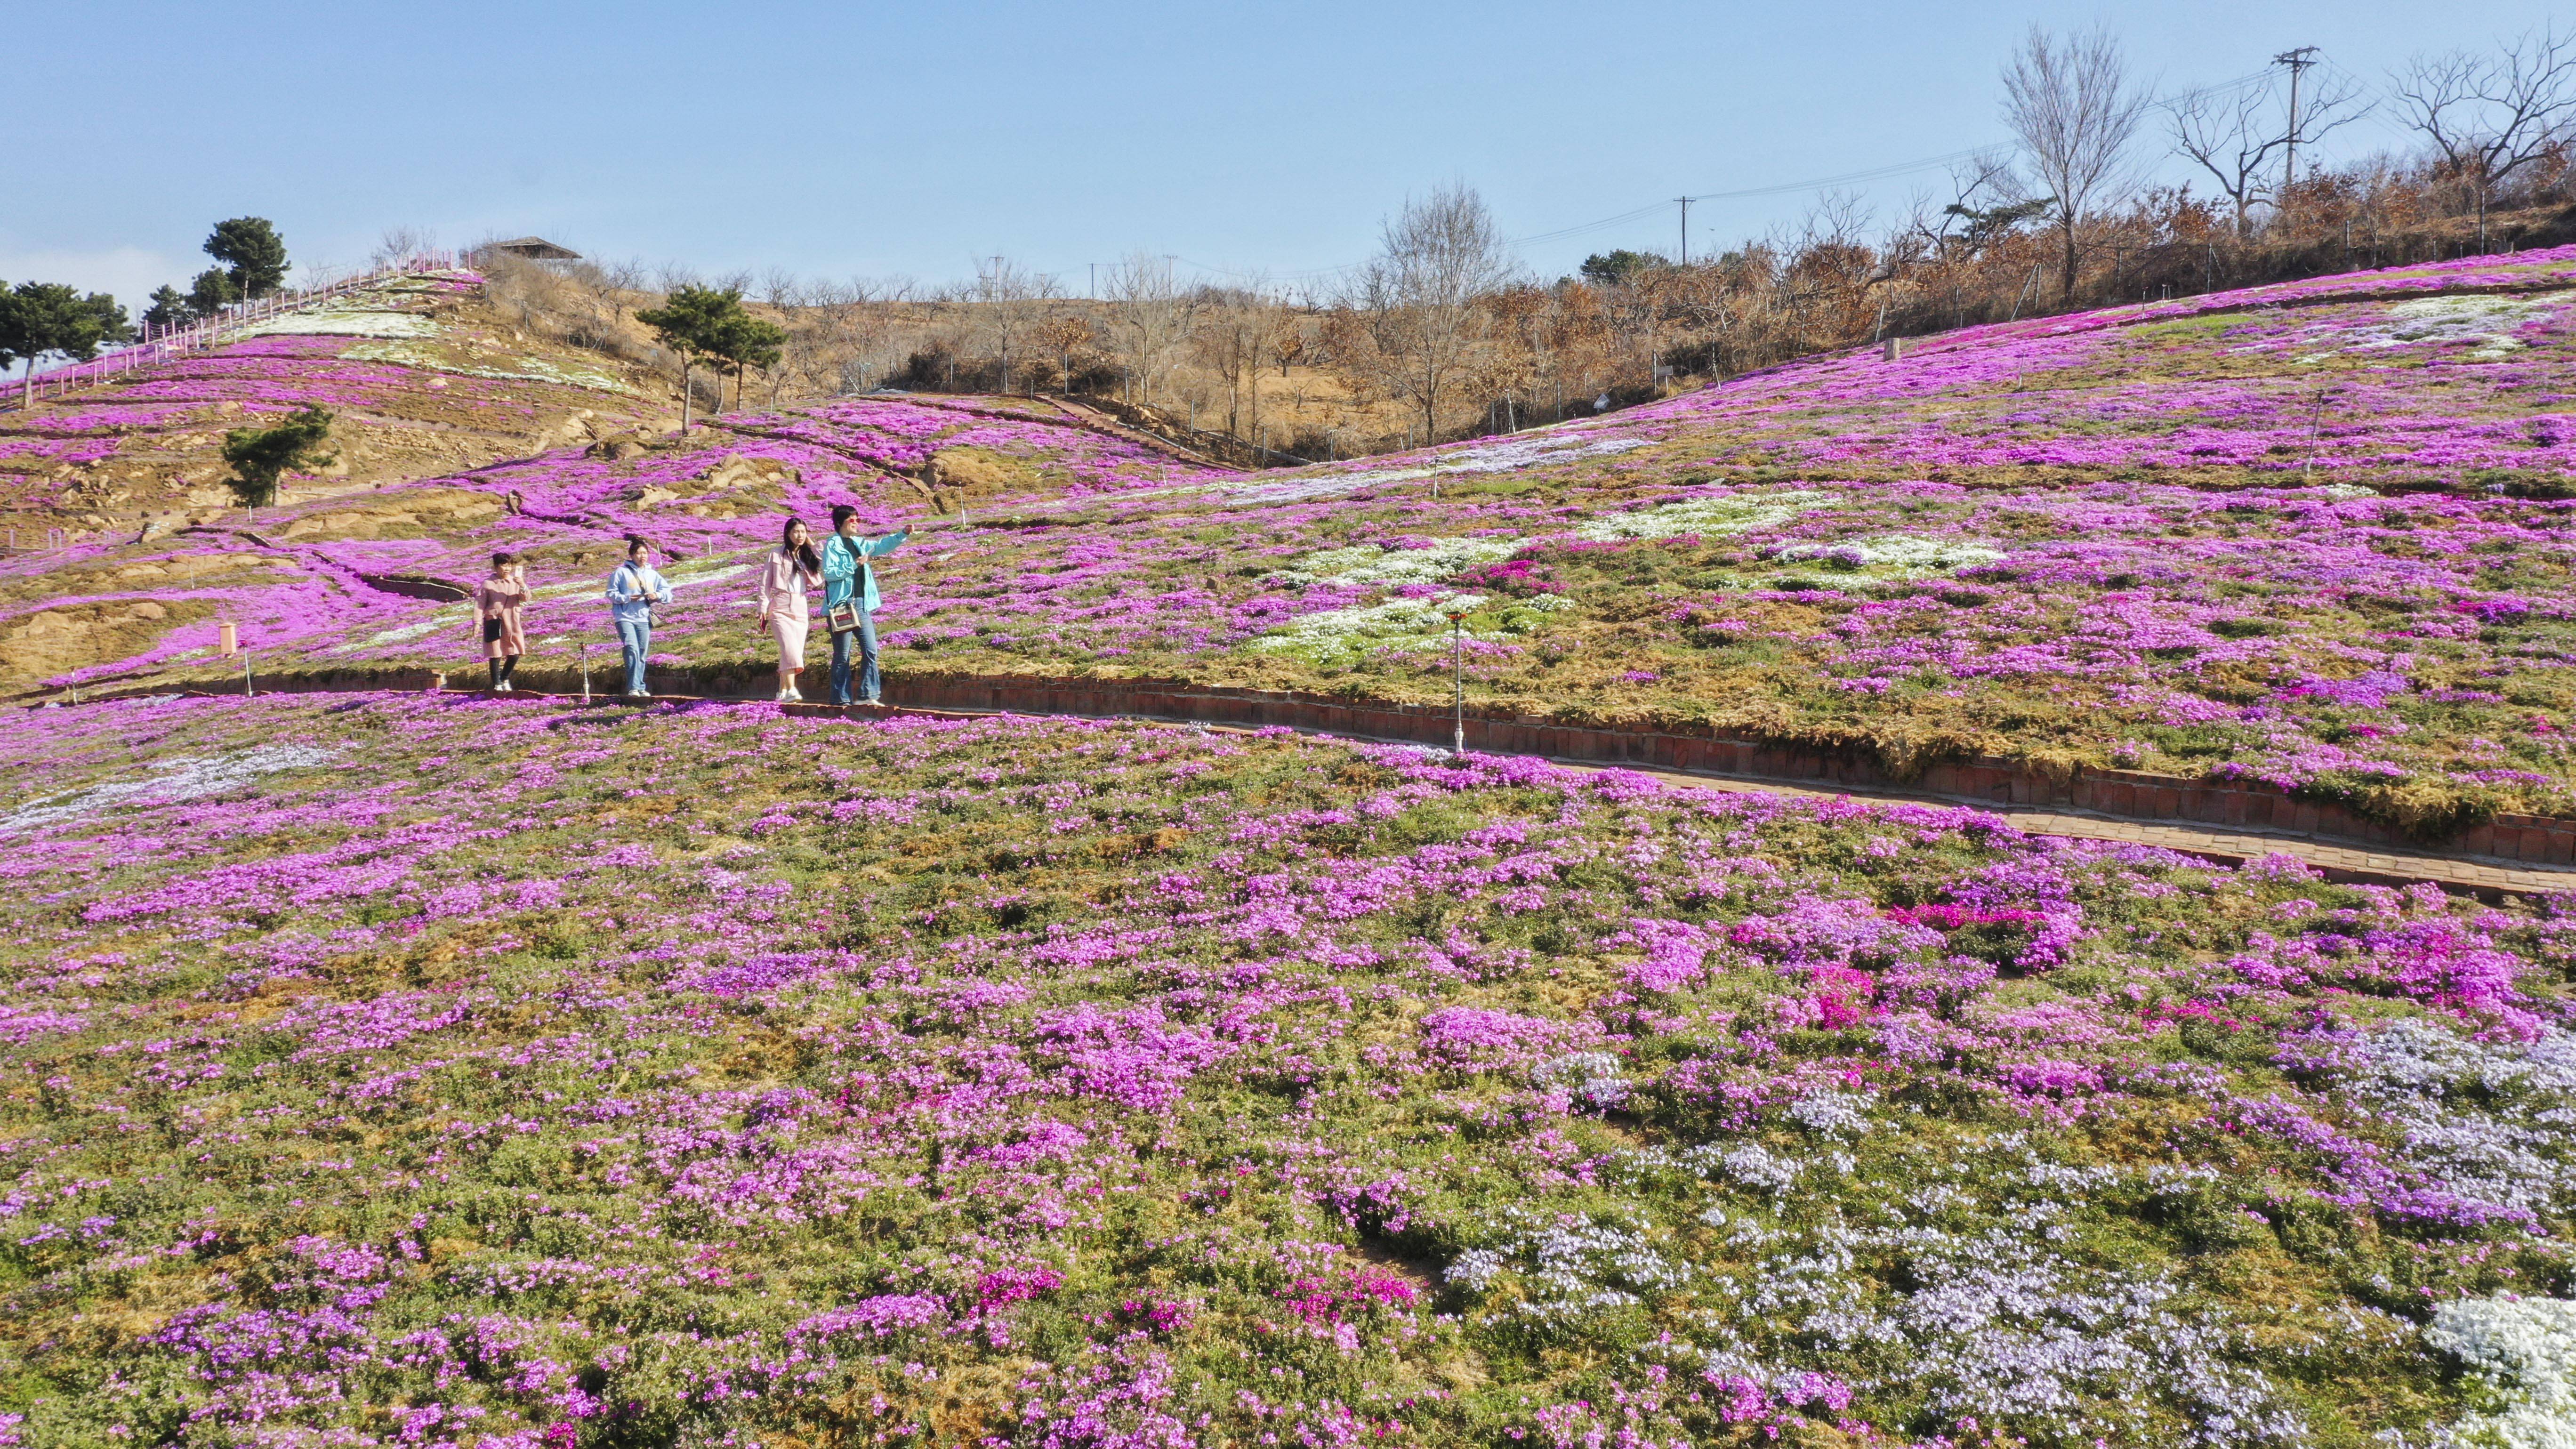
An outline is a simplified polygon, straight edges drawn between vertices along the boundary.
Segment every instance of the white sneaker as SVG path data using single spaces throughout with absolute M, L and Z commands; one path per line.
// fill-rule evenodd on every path
M 785 694 L 785 699 L 789 702 L 803 702 L 804 698 L 799 690 L 791 686 Z
M 791 699 L 791 694 L 789 690 L 783 688 L 778 691 L 774 697 L 775 702 L 787 702 Z
M 502 680 L 496 687 L 499 692 L 515 692 L 514 684 L 507 680 Z

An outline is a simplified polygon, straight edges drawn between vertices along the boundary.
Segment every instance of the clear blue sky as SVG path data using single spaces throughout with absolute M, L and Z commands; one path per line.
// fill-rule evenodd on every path
M 2309 43 L 2366 79 L 2418 49 L 2483 45 L 2549 18 L 2546 0 L 2490 0 L 2466 10 L 2419 0 L 2128 0 L 2095 8 L 1972 3 L 1566 5 L 1350 3 L 1265 4 L 486 3 L 75 2 L 16 8 L 0 182 L 0 278 L 76 281 L 128 299 L 206 265 L 196 249 L 212 220 L 247 213 L 273 218 L 301 260 L 358 263 L 390 225 L 430 227 L 444 243 L 536 232 L 597 256 L 680 260 L 707 271 L 784 266 L 809 274 L 957 278 L 997 251 L 1084 287 L 1086 266 L 1136 248 L 1284 278 L 1358 259 L 1403 197 L 1453 177 L 1479 187 L 1513 237 L 1549 232 L 1671 198 L 1849 172 L 1999 141 L 1997 65 L 2029 24 L 2108 24 L 2167 90 L 2254 72 L 2277 50 Z M 1533 270 L 1558 275 L 1594 248 L 1674 246 L 1672 207 L 1635 222 L 1525 249 Z M 1809 198 L 1789 195 L 1693 207 L 1694 251 L 1794 220 Z M 2394 128 L 2366 125 L 2337 142 L 2348 153 L 2398 142 Z M 1870 185 L 1885 211 L 1934 173 Z

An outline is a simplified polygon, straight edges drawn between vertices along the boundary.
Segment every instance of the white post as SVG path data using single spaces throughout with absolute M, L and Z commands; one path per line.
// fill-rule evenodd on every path
M 1464 750 L 1463 725 L 1463 614 L 1450 613 L 1453 630 L 1453 753 L 1462 755 Z

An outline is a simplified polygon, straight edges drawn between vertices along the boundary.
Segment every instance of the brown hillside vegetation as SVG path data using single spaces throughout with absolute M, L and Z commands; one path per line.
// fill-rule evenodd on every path
M 475 287 L 454 290 L 393 286 L 364 293 L 308 316 L 287 316 L 215 350 L 104 381 L 0 416 L 0 500 L 28 541 L 55 527 L 90 533 L 166 528 L 238 514 L 220 451 L 228 430 L 264 425 L 309 402 L 331 410 L 334 461 L 311 475 L 287 479 L 289 496 L 306 498 L 358 491 L 593 441 L 665 432 L 677 421 L 677 388 L 652 364 L 576 347 L 549 332 L 517 325 Z

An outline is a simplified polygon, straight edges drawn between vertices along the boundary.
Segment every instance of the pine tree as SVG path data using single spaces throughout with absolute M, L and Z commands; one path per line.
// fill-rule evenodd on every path
M 740 290 L 683 285 L 668 294 L 662 307 L 637 311 L 636 320 L 655 331 L 662 343 L 681 355 L 683 363 L 683 432 L 688 428 L 691 380 L 696 361 L 724 356 L 727 332 L 735 318 L 743 318 Z
M 336 459 L 323 450 L 332 420 L 331 412 L 310 404 L 273 427 L 262 429 L 236 429 L 227 433 L 221 454 L 235 472 L 225 483 L 246 506 L 255 508 L 274 502 L 280 476 L 285 472 L 326 466 Z
M 126 312 L 109 293 L 80 294 L 71 286 L 30 281 L 0 294 L 0 369 L 22 361 L 27 364 L 26 386 L 32 399 L 34 369 L 47 355 L 85 361 L 96 356 L 102 343 L 122 342 L 132 335 Z
M 242 300 L 243 294 L 222 268 L 209 268 L 194 279 L 189 295 L 190 306 L 200 316 L 211 316 L 227 306 Z
M 151 294 L 149 306 L 141 319 L 154 328 L 171 328 L 186 325 L 198 319 L 199 313 L 189 297 L 165 283 Z
M 742 405 L 743 375 L 747 367 L 757 367 L 765 371 L 778 363 L 788 336 L 784 327 L 752 316 L 737 305 L 723 318 L 710 351 L 724 363 L 730 364 L 735 375 L 737 408 Z
M 279 290 L 290 265 L 285 245 L 269 220 L 244 216 L 218 223 L 204 245 L 205 252 L 227 266 L 226 276 L 240 297 L 260 298 Z

